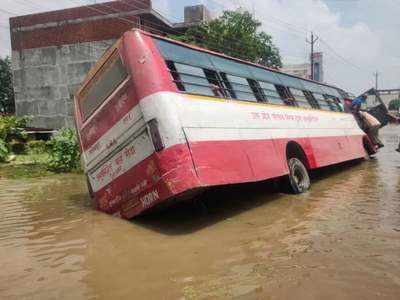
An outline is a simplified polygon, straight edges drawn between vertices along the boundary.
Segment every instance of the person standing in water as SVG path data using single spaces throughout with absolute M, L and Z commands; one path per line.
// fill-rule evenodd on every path
M 374 144 L 379 148 L 383 147 L 384 145 L 379 138 L 379 131 L 381 124 L 376 118 L 367 112 L 361 111 L 361 107 L 366 101 L 368 97 L 366 93 L 360 96 L 353 99 L 351 105 L 351 110 L 355 116 L 358 122 L 362 126 L 360 126 L 367 134 L 371 139 Z

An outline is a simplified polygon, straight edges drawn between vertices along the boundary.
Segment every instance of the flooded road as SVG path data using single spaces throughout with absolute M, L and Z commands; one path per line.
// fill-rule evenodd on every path
M 12 180 L 0 179 L 0 299 L 207 299 L 224 298 L 249 299 L 400 299 L 400 154 L 394 151 L 400 127 L 383 129 L 382 136 L 386 146 L 375 160 L 350 165 L 323 172 L 314 178 L 311 191 L 300 196 L 288 195 L 272 192 L 269 184 L 258 184 L 229 188 L 223 188 L 203 194 L 202 202 L 187 202 L 167 211 L 128 222 L 105 215 L 94 210 L 88 198 L 84 178 L 78 175 L 59 176 L 40 179 Z

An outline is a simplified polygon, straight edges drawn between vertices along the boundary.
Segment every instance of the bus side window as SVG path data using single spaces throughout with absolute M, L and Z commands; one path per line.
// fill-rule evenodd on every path
M 262 90 L 263 95 L 266 102 L 273 104 L 285 105 L 285 103 L 279 93 L 276 86 L 272 83 L 261 81 L 256 82 L 258 83 Z
M 222 78 L 224 78 L 224 83 L 230 88 L 228 89 L 231 93 L 232 97 L 240 100 L 256 102 L 258 101 L 253 91 L 248 82 L 247 78 L 242 77 L 224 73 L 220 73 Z
M 334 109 L 331 108 L 331 106 L 322 94 L 314 92 L 312 94 L 314 98 L 317 102 L 319 106 L 319 109 L 324 110 L 330 111 Z
M 166 61 L 167 66 L 169 70 L 173 80 L 175 83 L 177 87 L 180 91 L 186 91 L 179 74 L 173 62 L 171 61 Z
M 307 99 L 303 90 L 293 88 L 289 88 L 289 92 L 290 91 L 298 106 L 308 108 L 312 108 L 312 106 Z
M 215 94 L 212 88 L 206 75 L 206 71 L 201 68 L 179 63 L 173 62 L 176 70 L 175 76 L 180 80 L 174 80 L 178 88 L 178 89 L 182 90 L 183 85 L 183 91 L 190 93 L 202 95 L 213 96 Z M 179 84 L 182 85 L 179 89 Z
M 231 98 L 237 98 L 237 97 L 232 87 L 232 86 L 229 81 L 226 74 L 224 73 L 220 73 L 220 76 L 222 80 L 223 85 L 226 90 L 230 95 Z
M 223 98 L 227 98 L 227 95 L 228 91 L 223 84 L 222 80 L 221 80 L 219 75 L 216 71 L 207 69 L 203 69 L 206 77 L 211 86 L 211 88 L 215 96 Z
M 256 80 L 251 79 L 247 79 L 248 82 L 250 87 L 252 90 L 258 102 L 266 102 L 266 98 L 260 85 Z
M 310 91 L 304 91 L 304 93 L 309 102 L 314 109 L 318 109 L 320 108 L 317 101 L 316 100 Z
M 290 92 L 287 88 L 281 85 L 276 85 L 276 88 L 281 98 L 284 101 L 286 105 L 292 106 L 296 106 L 296 104 L 293 99 L 293 97 Z
M 341 112 L 343 111 L 342 107 L 339 104 L 339 99 L 333 96 L 327 95 L 325 94 L 324 96 L 330 106 L 332 111 L 336 111 Z

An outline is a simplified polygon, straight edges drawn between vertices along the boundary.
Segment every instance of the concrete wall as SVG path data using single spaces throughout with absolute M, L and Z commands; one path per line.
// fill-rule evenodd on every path
M 300 77 L 302 78 L 309 79 L 311 78 L 311 65 L 309 64 L 296 64 L 292 65 L 288 65 L 282 66 L 284 67 L 279 70 L 285 73 Z
M 210 13 L 207 8 L 203 5 L 195 5 L 193 6 L 188 6 L 184 7 L 184 22 L 189 23 L 208 21 L 212 19 L 212 17 Z
M 12 63 L 14 75 L 14 86 L 16 101 L 16 112 L 17 116 L 30 115 L 34 116 L 31 126 L 40 128 L 57 129 L 65 126 L 70 127 L 74 126 L 74 121 L 73 114 L 74 110 L 73 103 L 73 96 L 75 92 L 91 67 L 96 62 L 109 46 L 113 44 L 116 40 L 106 40 L 108 41 L 89 42 L 85 43 L 29 49 L 25 49 L 20 51 L 13 51 L 12 56 Z

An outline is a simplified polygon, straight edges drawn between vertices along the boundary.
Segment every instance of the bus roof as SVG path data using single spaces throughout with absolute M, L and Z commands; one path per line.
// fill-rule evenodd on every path
M 329 87 L 337 89 L 342 91 L 344 90 L 336 86 L 320 82 L 313 80 L 300 77 L 277 70 L 279 69 L 271 68 L 266 66 L 251 62 L 241 59 L 229 56 L 222 53 L 213 51 L 208 49 L 193 45 L 182 42 L 169 38 L 155 34 L 139 29 L 132 29 L 132 31 L 138 31 L 146 35 L 167 41 L 184 47 L 199 51 L 204 52 L 211 54 L 228 59 L 246 64 L 262 68 L 275 73 L 281 74 L 295 78 L 301 80 L 307 81 L 312 83 Z

